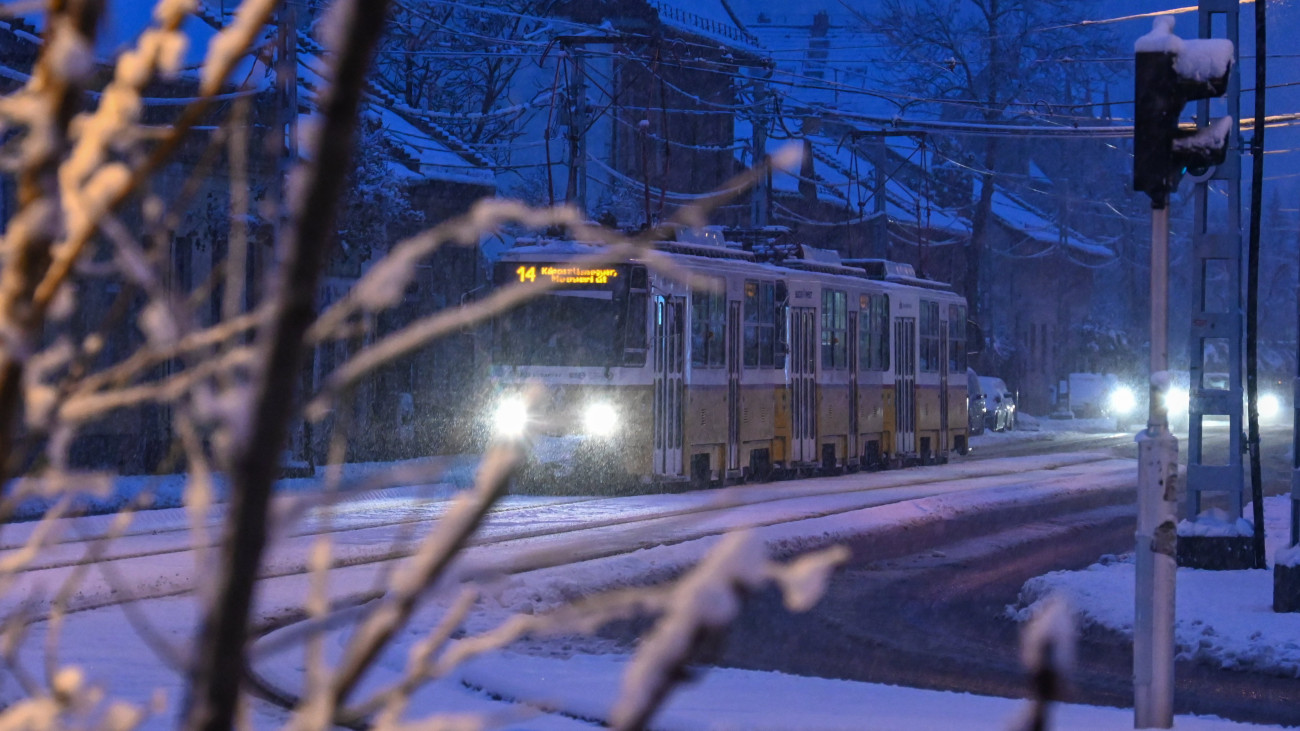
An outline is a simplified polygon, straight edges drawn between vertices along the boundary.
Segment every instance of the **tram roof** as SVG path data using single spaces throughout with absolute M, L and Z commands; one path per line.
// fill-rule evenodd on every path
M 882 259 L 841 259 L 838 252 L 805 245 L 784 245 L 757 252 L 745 250 L 737 246 L 675 241 L 662 241 L 651 244 L 655 250 L 671 255 L 769 269 L 775 274 L 797 272 L 826 274 L 954 293 L 949 283 L 918 277 L 910 264 Z M 506 256 L 551 258 L 589 255 L 597 252 L 605 245 L 598 242 L 583 242 L 570 239 L 547 239 L 520 239 L 516 246 L 506 252 Z

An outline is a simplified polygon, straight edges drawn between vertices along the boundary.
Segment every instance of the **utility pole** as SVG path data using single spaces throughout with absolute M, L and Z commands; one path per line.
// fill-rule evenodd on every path
M 1134 668 L 1135 728 L 1171 728 L 1172 724 L 1176 558 L 1177 440 L 1169 430 L 1165 398 L 1168 388 L 1169 199 L 1186 169 L 1223 163 L 1231 121 L 1219 120 L 1207 128 L 1188 133 L 1179 128 L 1179 117 L 1186 102 L 1222 95 L 1227 89 L 1229 71 L 1233 64 L 1233 45 L 1228 41 L 1182 40 L 1173 34 L 1173 16 L 1156 17 L 1152 31 L 1135 43 L 1134 189 L 1148 194 L 1152 207 L 1149 418 L 1146 429 L 1137 436 L 1139 451 L 1135 581 Z
M 887 167 L 889 158 L 886 137 L 883 132 L 872 141 L 874 177 L 873 213 L 875 217 L 873 221 L 873 257 L 888 260 L 890 248 L 887 207 L 887 188 L 888 178 Z
M 612 45 L 622 42 L 621 37 L 605 35 L 580 36 L 576 35 L 555 36 L 551 42 L 564 48 L 564 56 L 558 63 L 570 62 L 570 73 L 568 77 L 565 92 L 568 98 L 567 123 L 568 157 L 569 161 L 565 197 L 566 202 L 576 206 L 585 214 L 587 210 L 587 197 L 588 183 L 586 159 L 587 155 L 586 135 L 593 121 L 587 102 L 585 61 L 580 48 L 590 45 Z M 548 145 L 547 150 L 547 171 L 548 189 L 553 186 Z M 550 122 L 548 118 L 546 139 L 550 140 Z M 557 83 L 562 65 L 556 65 Z M 547 52 L 543 53 L 542 62 L 546 59 L 550 49 L 548 44 Z M 554 202 L 553 191 L 550 199 Z
M 587 121 L 586 90 L 584 61 L 579 50 L 566 42 L 565 47 L 566 55 L 570 62 L 570 72 L 568 81 L 569 113 L 568 135 L 569 145 L 569 167 L 565 198 L 567 203 L 574 205 L 581 211 L 585 213 L 587 209 L 586 192 L 586 143 Z
M 1251 142 L 1252 161 L 1251 212 L 1248 255 L 1248 277 L 1246 315 L 1246 371 L 1248 414 L 1248 434 L 1247 443 L 1249 448 L 1253 523 L 1252 550 L 1255 569 L 1266 569 L 1262 480 L 1258 404 L 1258 296 L 1264 153 L 1266 80 L 1266 45 L 1265 0 L 1257 0 L 1255 8 L 1255 71 L 1254 130 Z
M 771 67 L 766 67 L 764 77 L 753 79 L 753 93 L 755 112 L 751 118 L 752 136 L 752 164 L 755 169 L 761 165 L 764 172 L 762 178 L 755 183 L 751 191 L 751 205 L 750 226 L 754 229 L 760 229 L 768 225 L 770 218 L 770 197 L 771 171 L 767 163 L 768 157 L 766 152 L 770 114 L 768 106 L 770 99 L 767 83 L 771 75 Z
M 652 226 L 651 211 L 651 204 L 649 154 L 648 149 L 650 124 L 648 119 L 643 119 L 636 124 L 640 138 L 641 165 L 643 181 L 644 215 L 645 230 L 649 230 Z
M 1244 501 L 1242 352 L 1244 329 L 1242 314 L 1241 161 L 1236 153 L 1215 164 L 1199 166 L 1195 194 L 1192 238 L 1194 279 L 1192 320 L 1189 335 L 1189 413 L 1186 517 L 1193 522 L 1200 516 L 1203 492 L 1225 492 L 1232 519 L 1241 517 Z M 1237 538 L 1197 536 L 1186 542 L 1178 557 L 1182 565 L 1201 568 L 1220 567 L 1248 568 L 1230 545 Z M 1216 16 L 1224 17 L 1228 42 L 1236 48 L 1239 35 L 1239 6 L 1237 0 L 1201 0 L 1199 8 L 1199 36 L 1208 40 Z M 1224 415 L 1229 423 L 1228 464 L 1203 463 L 1203 416 Z M 1226 110 L 1229 117 L 1227 148 L 1235 150 L 1239 147 L 1240 75 L 1235 64 L 1229 70 L 1226 86 Z M 1207 343 L 1226 343 L 1228 380 L 1225 388 L 1205 383 Z M 1210 221 L 1210 181 L 1220 181 L 1220 192 L 1226 194 L 1227 221 Z M 1198 104 L 1197 123 L 1206 124 L 1210 117 L 1208 100 Z M 1209 280 L 1213 276 L 1228 280 L 1227 287 Z

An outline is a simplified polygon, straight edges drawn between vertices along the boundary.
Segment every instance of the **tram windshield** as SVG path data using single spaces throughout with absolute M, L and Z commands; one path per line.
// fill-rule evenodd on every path
M 562 264 L 527 264 L 523 266 L 503 262 L 497 266 L 496 281 L 500 285 L 549 277 L 565 286 L 526 302 L 497 319 L 494 337 L 494 362 L 505 365 L 568 366 L 613 366 L 621 364 L 623 343 L 619 334 L 627 299 L 627 268 L 622 266 L 600 269 L 581 269 Z
M 526 303 L 497 320 L 494 361 L 509 365 L 576 366 L 614 366 L 615 322 L 618 309 L 610 292 L 566 292 L 562 291 L 542 296 Z

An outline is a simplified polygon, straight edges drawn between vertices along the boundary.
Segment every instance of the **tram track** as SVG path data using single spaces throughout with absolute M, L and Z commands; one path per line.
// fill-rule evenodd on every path
M 995 480 L 1007 472 L 993 472 L 972 477 L 957 463 L 860 476 L 871 479 L 872 485 L 856 486 L 852 475 L 740 486 L 718 491 L 697 492 L 697 506 L 676 510 L 648 508 L 639 516 L 612 519 L 584 523 L 571 529 L 607 527 L 637 520 L 674 517 L 694 513 L 703 508 L 725 509 L 787 500 L 904 487 L 953 479 L 952 471 L 958 478 Z M 20 570 L 26 572 L 72 567 L 109 560 L 125 560 L 187 553 L 197 548 L 216 546 L 213 540 L 199 546 L 189 540 L 190 525 L 183 509 L 169 509 L 163 527 L 155 526 L 109 538 L 106 532 L 64 539 L 44 545 L 40 556 Z M 449 498 L 412 499 L 408 509 L 423 512 L 397 519 L 374 520 L 358 523 L 351 517 L 346 525 L 335 525 L 329 515 L 309 519 L 316 526 L 283 533 L 283 539 L 289 540 L 327 535 L 340 535 L 417 525 L 439 519 L 450 502 Z M 603 502 L 652 501 L 653 495 L 619 498 L 599 496 L 552 499 L 540 504 L 495 506 L 489 514 L 485 531 L 498 530 L 503 517 L 525 517 L 557 510 L 568 511 L 578 505 Z M 1053 470 L 1104 459 L 1105 455 L 1072 453 L 1040 463 L 1035 469 Z M 374 501 L 394 502 L 400 499 L 371 494 L 359 500 L 342 502 L 321 510 L 357 512 Z M 523 539 L 547 535 L 551 528 L 519 531 L 510 538 Z M 0 543 L 0 555 L 23 548 L 21 542 Z M 139 550 L 129 548 L 134 539 L 143 539 L 150 543 L 164 543 Z M 219 517 L 208 520 L 204 528 L 215 531 L 219 526 Z M 105 552 L 91 556 L 86 553 L 105 545 Z M 150 516 L 143 511 L 136 516 Z M 68 556 L 80 552 L 81 556 Z
M 981 489 L 1035 485 L 1048 486 L 1078 480 L 1077 470 L 1087 467 L 1095 477 L 1125 483 L 1131 476 L 1131 462 L 1105 459 L 1102 455 L 1065 455 L 1037 461 L 1037 470 L 1014 469 L 1031 465 L 1013 462 L 991 471 L 969 465 L 943 480 L 945 468 L 926 468 L 893 474 L 848 476 L 797 483 L 779 483 L 701 494 L 701 503 L 685 509 L 652 511 L 599 518 L 577 517 L 564 522 L 559 515 L 544 515 L 545 509 L 560 510 L 562 506 L 532 506 L 533 519 L 548 522 L 543 526 L 485 525 L 485 532 L 471 541 L 472 552 L 461 573 L 512 574 L 633 552 L 660 545 L 670 545 L 715 536 L 730 530 L 775 525 L 838 515 L 918 498 Z M 35 620 L 45 613 L 32 606 L 21 586 L 58 586 L 74 572 L 83 572 L 84 585 L 66 607 L 68 611 L 85 611 L 123 603 L 187 595 L 194 590 L 193 574 L 194 562 L 188 551 L 170 549 L 165 552 L 140 551 L 128 556 L 106 557 L 97 562 L 108 567 L 92 574 L 83 563 L 30 569 L 18 578 L 10 611 L 21 606 Z M 393 546 L 391 525 L 352 531 L 353 538 L 365 530 L 376 531 L 375 544 L 366 549 L 337 553 L 332 567 L 340 570 L 373 567 L 410 556 L 411 543 Z M 301 535 L 276 548 L 260 578 L 267 581 L 302 579 L 308 572 L 304 557 L 318 533 Z M 125 590 L 109 577 L 142 574 L 161 576 L 144 591 Z M 537 550 L 509 552 L 514 558 L 473 554 L 520 541 L 538 543 Z M 518 520 L 527 516 L 522 508 L 511 513 Z M 724 494 L 730 499 L 718 503 L 717 497 Z
M 854 540 L 847 537 L 829 538 L 831 542 L 847 542 L 859 561 L 875 561 L 942 544 L 972 538 L 1042 520 L 1044 512 L 1055 515 L 1078 515 L 1131 516 L 1133 464 L 1127 460 L 1103 460 L 1109 468 L 1090 472 L 1090 486 L 1103 489 L 1063 499 L 1024 502 L 1007 506 L 996 515 L 962 514 L 946 517 L 942 508 L 921 496 L 878 502 L 874 505 L 853 504 L 777 519 L 760 519 L 715 526 L 692 525 L 688 531 L 675 535 L 669 530 L 657 533 L 653 541 L 640 541 L 623 535 L 612 541 L 603 541 L 595 536 L 586 535 L 580 548 L 566 546 L 563 550 L 540 553 L 522 552 L 504 560 L 486 561 L 494 575 L 516 575 L 572 564 L 632 554 L 644 550 L 710 538 L 731 530 L 765 527 L 838 516 L 917 498 L 927 504 L 919 510 L 931 513 L 931 520 L 908 524 L 863 520 L 863 533 Z M 282 650 L 316 630 L 301 612 L 288 621 L 280 621 L 260 635 L 267 643 L 259 648 L 258 657 Z M 248 670 L 261 694 L 293 706 L 295 680 L 274 672 L 267 674 L 256 664 Z M 1022 480 L 1003 481 L 997 488 L 1021 490 L 1029 486 L 1041 488 L 1045 493 L 1062 484 L 1078 481 L 1078 473 L 1056 474 L 1046 470 L 1021 473 Z M 346 605 L 354 608 L 382 597 L 383 591 L 349 597 Z M 671 530 L 670 518 L 660 518 L 642 524 L 661 523 Z M 472 578 L 475 572 L 473 565 L 459 574 L 464 578 Z M 924 497 L 939 497 L 949 493 L 938 491 Z M 745 507 L 763 509 L 761 503 Z M 801 550 L 813 547 L 807 544 L 800 544 Z M 553 561 L 558 553 L 564 560 Z

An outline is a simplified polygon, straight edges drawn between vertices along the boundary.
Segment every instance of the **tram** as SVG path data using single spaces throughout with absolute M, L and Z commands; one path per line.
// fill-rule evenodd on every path
M 670 277 L 638 260 L 593 268 L 575 263 L 598 252 L 598 246 L 555 240 L 522 241 L 495 263 L 494 284 L 543 280 L 556 287 L 500 317 L 494 324 L 492 374 L 496 392 L 494 427 L 507 436 L 564 437 L 577 444 L 574 479 L 621 485 L 727 484 L 799 474 L 832 473 L 946 461 L 950 451 L 966 453 L 968 445 L 966 366 L 967 310 L 965 300 L 945 284 L 917 278 L 909 265 L 881 260 L 841 260 L 836 252 L 800 246 L 787 258 L 748 251 L 715 237 L 714 243 L 663 242 L 655 247 L 678 271 Z M 542 385 L 540 399 L 525 407 L 522 392 L 527 383 Z M 680 272 L 689 272 L 696 286 L 683 282 Z

